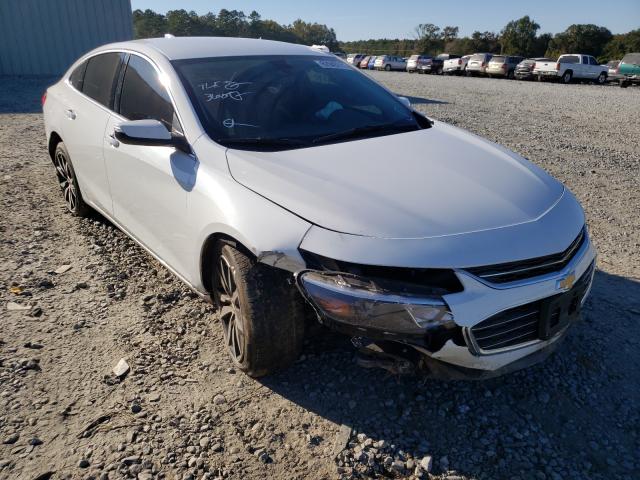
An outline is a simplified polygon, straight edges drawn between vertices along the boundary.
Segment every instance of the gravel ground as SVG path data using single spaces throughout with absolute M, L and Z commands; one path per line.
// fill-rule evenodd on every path
M 442 77 L 376 72 L 371 74 L 398 93 L 411 97 L 418 110 L 483 135 L 524 155 L 563 181 L 583 203 L 600 257 L 591 299 L 559 351 L 544 363 L 504 377 L 482 382 L 447 382 L 395 376 L 356 367 L 348 340 L 319 329 L 307 342 L 303 357 L 288 370 L 257 382 L 235 371 L 222 348 L 222 336 L 213 320 L 213 312 L 116 228 L 100 217 L 78 220 L 66 214 L 46 151 L 39 99 L 47 79 L 0 78 L 0 293 L 2 313 L 0 336 L 0 479 L 110 478 L 327 478 L 420 477 L 459 479 L 623 479 L 640 477 L 640 216 L 639 88 L 544 84 L 475 78 Z M 131 369 L 121 382 L 110 371 L 124 357 Z

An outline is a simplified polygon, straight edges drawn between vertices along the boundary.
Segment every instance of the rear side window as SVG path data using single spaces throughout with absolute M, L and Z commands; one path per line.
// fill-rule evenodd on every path
M 82 91 L 83 82 L 86 68 L 87 66 L 87 61 L 85 61 L 73 70 L 73 71 L 69 77 L 69 82 L 76 90 Z
M 120 96 L 119 113 L 130 120 L 153 119 L 160 121 L 170 132 L 174 124 L 174 109 L 167 91 L 158 78 L 158 73 L 148 61 L 136 55 L 131 55 L 126 68 Z
M 564 56 L 559 58 L 558 62 L 560 63 L 575 64 L 580 63 L 580 56 L 570 55 L 568 56 Z
M 118 75 L 124 58 L 124 53 L 114 53 L 116 52 L 97 55 L 89 59 L 87 65 L 82 87 L 83 93 L 106 107 L 111 108 L 114 90 Z

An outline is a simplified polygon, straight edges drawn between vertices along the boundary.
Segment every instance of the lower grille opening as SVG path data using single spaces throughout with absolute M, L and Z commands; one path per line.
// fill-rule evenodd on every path
M 476 345 L 484 351 L 496 350 L 519 345 L 536 340 L 547 339 L 564 328 L 578 315 L 581 303 L 588 289 L 596 264 L 593 262 L 569 291 L 560 294 L 503 311 L 479 323 L 470 329 Z

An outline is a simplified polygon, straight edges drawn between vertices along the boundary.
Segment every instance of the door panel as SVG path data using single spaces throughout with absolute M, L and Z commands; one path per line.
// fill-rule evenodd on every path
M 171 147 L 156 147 L 124 144 L 111 138 L 116 125 L 124 120 L 113 114 L 109 120 L 104 138 L 104 152 L 113 204 L 113 215 L 115 220 L 132 235 L 178 272 L 185 272 L 187 259 L 191 252 L 187 252 L 187 240 L 188 224 L 187 205 L 188 193 L 193 189 L 197 173 L 198 163 L 195 157 Z
M 103 137 L 110 113 L 68 86 L 70 90 L 63 100 L 66 115 L 62 134 L 63 140 L 69 152 L 78 180 L 83 198 L 88 202 L 109 213 L 112 211 L 111 200 L 103 155 Z

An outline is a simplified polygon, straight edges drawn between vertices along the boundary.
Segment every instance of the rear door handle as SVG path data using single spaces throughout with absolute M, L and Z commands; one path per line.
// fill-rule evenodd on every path
M 108 135 L 107 140 L 111 146 L 115 148 L 119 147 L 120 143 L 115 137 L 115 133 L 111 133 L 113 134 Z
M 67 109 L 65 112 L 66 115 L 69 119 L 74 120 L 75 120 L 76 116 L 76 113 L 71 109 Z

